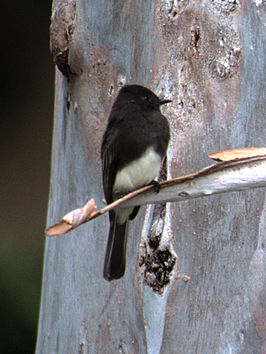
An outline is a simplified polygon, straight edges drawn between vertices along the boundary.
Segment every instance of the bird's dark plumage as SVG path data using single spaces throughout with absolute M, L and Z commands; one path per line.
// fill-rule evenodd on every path
M 157 176 L 166 152 L 169 140 L 169 127 L 167 119 L 160 113 L 160 106 L 171 101 L 169 100 L 160 100 L 153 92 L 146 88 L 138 85 L 126 85 L 120 91 L 113 105 L 108 121 L 107 127 L 102 140 L 101 154 L 103 175 L 103 183 L 105 198 L 108 204 L 112 202 L 120 196 L 140 187 L 151 183 Z M 118 209 L 109 212 L 110 228 L 104 266 L 104 277 L 108 280 L 118 279 L 123 276 L 125 271 L 126 255 L 127 231 L 127 224 L 129 219 L 133 219 L 137 214 L 139 207 L 125 209 Z

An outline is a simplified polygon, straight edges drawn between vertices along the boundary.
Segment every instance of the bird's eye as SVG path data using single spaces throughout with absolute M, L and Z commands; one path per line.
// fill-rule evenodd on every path
M 144 96 L 142 97 L 143 99 L 144 100 L 148 102 L 151 102 L 151 98 L 148 96 Z

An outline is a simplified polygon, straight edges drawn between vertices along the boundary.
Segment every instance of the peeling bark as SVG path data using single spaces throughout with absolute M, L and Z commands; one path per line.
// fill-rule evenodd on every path
M 169 118 L 171 127 L 171 140 L 167 158 L 167 178 L 184 175 L 208 164 L 207 155 L 214 151 L 244 147 L 265 145 L 265 105 L 264 33 L 265 13 L 261 2 L 248 0 L 178 1 L 174 0 L 108 1 L 79 0 L 75 2 L 54 0 L 51 30 L 51 44 L 54 60 L 67 79 L 58 70 L 56 76 L 56 89 L 51 183 L 48 216 L 48 225 L 52 224 L 69 211 L 83 205 L 89 196 L 95 196 L 96 205 L 102 206 L 102 195 L 100 159 L 100 143 L 110 109 L 120 87 L 125 83 L 136 83 L 149 87 L 158 95 L 163 94 L 173 100 L 173 104 L 165 109 L 164 114 Z M 41 305 L 37 347 L 36 353 L 226 353 L 262 353 L 265 348 L 265 330 L 263 321 L 265 310 L 265 266 L 263 261 L 265 237 L 265 193 L 261 189 L 196 199 L 169 205 L 159 211 L 153 207 L 143 208 L 129 230 L 127 272 L 121 280 L 108 283 L 102 277 L 102 272 L 108 225 L 107 215 L 78 228 L 66 238 L 50 238 L 46 241 Z M 162 296 L 152 290 L 154 282 L 149 279 L 160 279 L 155 288 L 160 289 L 161 279 L 165 280 Z

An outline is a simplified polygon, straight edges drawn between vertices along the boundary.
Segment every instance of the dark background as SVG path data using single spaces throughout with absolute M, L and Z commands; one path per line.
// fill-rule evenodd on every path
M 0 339 L 0 353 L 33 353 L 35 346 L 41 287 L 41 279 L 44 237 L 49 186 L 54 84 L 54 67 L 49 50 L 49 30 L 51 7 L 51 1 L 29 0 L 27 1 L 14 1 L 1 5 L 2 10 L 1 57 L 1 93 L 0 138 L 1 149 L 0 200 L 0 317 L 1 324 Z

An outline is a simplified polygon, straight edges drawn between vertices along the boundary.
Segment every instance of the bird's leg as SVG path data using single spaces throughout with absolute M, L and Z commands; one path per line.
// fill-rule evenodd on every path
M 155 192 L 158 194 L 160 190 L 160 183 L 157 181 L 154 180 L 150 182 L 150 185 L 153 185 L 154 187 Z

